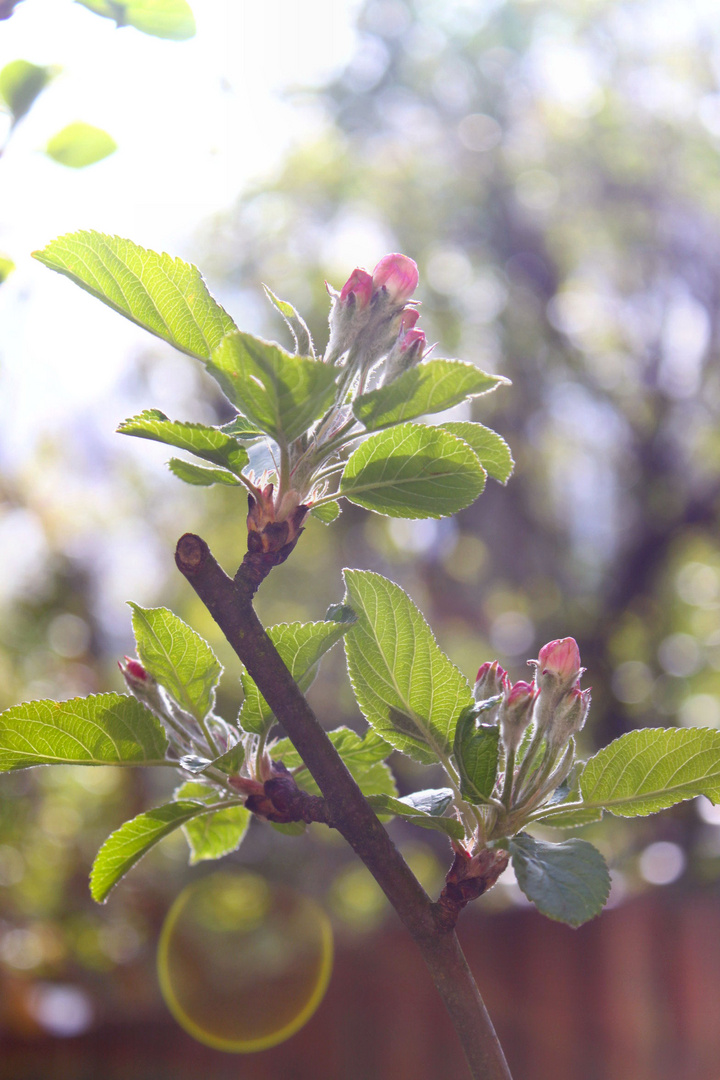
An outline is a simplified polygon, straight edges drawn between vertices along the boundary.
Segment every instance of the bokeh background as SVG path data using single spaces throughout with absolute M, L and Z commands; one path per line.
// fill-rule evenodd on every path
M 175 538 L 187 529 L 202 531 L 228 570 L 241 561 L 244 508 L 236 493 L 186 489 L 164 470 L 162 448 L 111 434 L 120 419 L 153 405 L 176 419 L 225 420 L 227 408 L 200 369 L 29 259 L 51 237 L 83 226 L 117 233 L 200 264 L 213 292 L 243 328 L 289 343 L 262 297 L 262 281 L 304 313 L 321 347 L 326 333 L 325 279 L 339 287 L 356 265 L 371 267 L 386 251 L 404 251 L 420 264 L 423 325 L 438 351 L 510 377 L 512 386 L 474 404 L 472 416 L 499 430 L 513 447 L 517 473 L 450 522 L 395 522 L 348 507 L 330 528 L 312 521 L 292 558 L 263 585 L 257 607 L 266 623 L 320 617 L 342 595 L 341 567 L 371 568 L 399 582 L 421 606 L 446 651 L 471 679 L 480 662 L 497 657 L 518 678 L 544 641 L 571 633 L 579 642 L 594 700 L 586 752 L 638 725 L 720 726 L 720 254 L 720 22 L 712 0 L 265 0 L 193 0 L 198 33 L 186 42 L 158 39 L 59 0 L 0 4 L 0 66 L 18 59 L 62 67 L 7 138 L 0 161 L 0 253 L 16 264 L 0 291 L 0 705 L 122 688 L 115 661 L 133 648 L 126 600 L 172 607 L 210 640 L 226 666 L 219 711 L 231 721 L 241 700 L 237 665 L 172 564 Z M 158 933 L 173 898 L 207 868 L 189 868 L 183 837 L 170 837 L 142 862 L 102 908 L 90 902 L 86 876 L 97 846 L 121 821 L 169 794 L 161 780 L 134 770 L 37 769 L 3 778 L 0 810 L 0 1078 L 213 1077 L 377 1080 L 463 1075 L 461 1057 L 427 976 L 373 885 L 337 839 L 318 828 L 297 840 L 257 826 L 230 861 L 319 898 L 335 923 L 339 953 L 327 998 L 307 1027 L 279 1049 L 239 1059 L 200 1047 L 175 1026 L 160 999 L 154 968 Z M 579 932 L 549 923 L 527 907 L 510 874 L 462 920 L 461 936 L 518 1078 L 570 1080 L 716 1080 L 720 1058 L 720 811 L 699 800 L 632 824 L 612 819 L 584 830 L 612 864 L 611 910 Z M 79 119 L 108 130 L 119 149 L 83 169 L 70 169 L 42 152 L 56 131 Z M 330 655 L 311 696 L 323 723 L 363 728 L 337 654 Z M 392 832 L 428 888 L 437 888 L 449 859 L 444 840 L 393 823 Z M 426 770 L 396 762 L 402 791 L 433 783 Z

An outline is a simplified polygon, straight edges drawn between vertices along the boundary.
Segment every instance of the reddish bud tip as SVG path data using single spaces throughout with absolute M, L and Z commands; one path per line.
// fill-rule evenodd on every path
M 375 289 L 385 288 L 390 298 L 394 303 L 403 304 L 410 298 L 418 285 L 419 275 L 416 263 L 408 257 L 398 253 L 392 253 L 382 258 L 373 271 L 372 282 Z
M 426 344 L 426 335 L 421 329 L 409 329 L 402 337 L 399 342 L 400 352 L 405 352 L 412 348 L 418 351 L 424 351 Z
M 141 663 L 136 659 L 125 656 L 126 663 L 124 667 L 120 661 L 118 665 L 123 675 L 128 675 L 141 681 L 147 681 L 148 677 L 148 673 Z
M 400 317 L 400 326 L 399 337 L 402 338 L 406 332 L 414 327 L 420 317 L 420 313 L 416 308 L 408 307 L 403 310 Z
M 530 699 L 534 698 L 537 694 L 537 688 L 534 682 L 530 683 L 521 680 L 514 683 L 511 687 L 506 699 L 507 706 L 513 706 Z
M 539 653 L 538 664 L 541 673 L 546 673 L 557 676 L 562 682 L 573 682 L 581 672 L 581 663 L 579 650 L 575 638 L 569 637 L 552 641 L 543 646 Z
M 352 294 L 356 307 L 361 310 L 368 306 L 372 297 L 374 286 L 373 277 L 365 270 L 356 267 L 343 287 L 340 294 L 340 301 L 344 303 L 348 302 Z

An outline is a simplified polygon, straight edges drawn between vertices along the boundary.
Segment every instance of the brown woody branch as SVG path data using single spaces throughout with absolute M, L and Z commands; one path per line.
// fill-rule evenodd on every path
M 308 704 L 257 617 L 251 599 L 270 566 L 257 566 L 263 555 L 259 551 L 243 563 L 234 580 L 228 577 L 214 558 L 204 540 L 192 534 L 183 535 L 176 546 L 176 564 L 201 599 L 257 685 L 270 708 L 282 724 L 324 796 L 323 813 L 327 812 L 327 820 L 340 832 L 373 875 L 421 951 L 458 1034 L 475 1080 L 511 1080 L 504 1054 L 452 927 L 459 911 L 466 902 L 459 891 L 434 904 L 422 888 L 372 810 Z M 292 813 L 299 809 L 288 784 L 267 788 L 264 793 L 274 811 Z

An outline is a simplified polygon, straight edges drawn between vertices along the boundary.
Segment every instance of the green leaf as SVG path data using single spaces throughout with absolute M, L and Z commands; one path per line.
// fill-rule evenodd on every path
M 369 430 L 377 430 L 425 415 L 444 411 L 471 397 L 488 392 L 507 380 L 499 376 L 488 375 L 472 364 L 454 360 L 435 359 L 427 361 L 403 373 L 387 385 L 359 396 L 353 404 L 354 415 Z
M 576 804 L 581 801 L 579 786 L 579 777 L 586 762 L 581 761 L 576 761 L 570 774 L 560 787 L 555 790 L 545 806 L 532 816 L 533 823 L 539 823 L 556 828 L 575 828 L 601 820 L 603 816 L 603 809 L 595 808 L 568 810 L 564 814 L 561 809 L 565 803 Z M 544 808 L 551 812 L 547 818 L 543 813 Z
M 592 807 L 602 807 L 618 817 L 645 816 L 699 795 L 704 795 L 714 803 L 720 802 L 720 731 L 702 728 L 645 729 L 629 732 L 612 742 L 587 761 L 579 779 L 583 803 Z
M 248 334 L 238 331 L 228 335 L 214 351 L 208 369 L 229 399 L 247 418 L 279 443 L 288 443 L 304 433 L 327 409 L 334 400 L 336 369 L 312 358 L 295 356 L 273 343 L 267 342 Z
M 473 450 L 462 440 L 439 428 L 407 423 L 369 437 L 351 455 L 344 470 L 339 493 L 355 503 L 378 513 L 396 517 L 413 518 L 438 518 L 451 515 L 469 505 L 484 489 L 486 474 Z
M 233 321 L 210 295 L 197 268 L 171 256 L 150 251 L 128 240 L 91 231 L 80 231 L 57 238 L 33 256 L 48 267 L 68 277 L 78 285 L 127 318 L 186 353 L 206 361 L 225 335 L 236 327 Z
M 449 787 L 439 789 L 424 789 L 401 797 L 399 801 L 409 806 L 412 811 L 424 813 L 433 816 L 441 816 L 452 802 L 453 798 L 453 791 Z
M 610 888 L 610 876 L 603 856 L 591 843 L 578 839 L 570 839 L 558 844 L 551 844 L 522 833 L 507 842 L 519 886 L 528 899 L 535 904 L 540 912 L 551 918 L 576 927 L 599 914 L 607 900 Z
M 198 815 L 209 813 L 207 805 L 202 802 L 185 800 L 161 805 L 126 822 L 108 837 L 100 849 L 95 859 L 90 876 L 90 892 L 95 901 L 104 902 L 113 887 L 139 860 L 151 848 L 166 836 Z
M 464 836 L 464 829 L 461 823 L 455 818 L 435 816 L 420 812 L 405 801 L 385 795 L 369 796 L 368 801 L 377 814 L 400 816 L 411 823 L 424 828 L 442 832 L 454 839 L 461 840 Z
M 207 642 L 168 608 L 145 609 L 131 602 L 133 627 L 136 639 L 138 656 L 146 669 L 170 694 L 184 710 L 197 719 L 203 719 L 212 709 L 215 697 L 215 687 L 222 672 L 222 667 Z
M 312 516 L 317 518 L 325 524 L 329 524 L 336 520 L 340 513 L 340 508 L 338 502 L 329 502 L 316 507 L 312 507 L 310 512 Z
M 218 428 L 194 423 L 171 421 L 160 410 L 150 409 L 121 423 L 117 429 L 118 433 L 135 436 L 162 443 L 190 452 L 203 459 L 239 475 L 249 462 L 247 450 L 234 438 Z
M 213 767 L 230 776 L 239 774 L 245 758 L 245 753 L 243 743 L 239 741 L 224 753 L 210 763 Z
M 347 727 L 341 727 L 328 733 L 330 739 L 359 786 L 364 795 L 396 794 L 395 780 L 389 768 L 384 762 L 393 749 L 371 729 L 361 736 Z M 269 751 L 273 760 L 280 760 L 288 769 L 297 769 L 303 766 L 302 760 L 288 738 L 276 741 Z M 312 794 L 319 794 L 319 790 L 309 772 L 303 768 L 296 778 L 300 787 Z
M 165 761 L 167 741 L 163 728 L 153 714 L 132 697 L 108 693 L 58 702 L 51 700 L 34 701 L 15 706 L 0 714 L 0 770 L 4 771 L 46 764 L 139 764 L 153 765 Z
M 234 419 L 220 428 L 222 432 L 237 439 L 251 441 L 263 436 L 264 433 L 258 429 L 257 425 L 253 423 L 239 413 Z
M 15 265 L 13 261 L 6 256 L 0 255 L 0 285 L 4 282 L 12 271 L 15 269 Z
M 191 866 L 203 860 L 220 858 L 236 850 L 244 838 L 252 816 L 244 806 L 238 805 L 208 813 L 190 819 L 182 826 L 191 850 L 190 861 Z M 174 794 L 177 800 L 191 800 L 208 804 L 216 803 L 220 797 L 216 789 L 200 781 L 188 781 L 179 787 Z
M 505 485 L 513 471 L 515 465 L 510 448 L 503 438 L 497 433 L 481 424 L 467 421 L 468 422 L 449 422 L 441 425 L 443 429 L 461 438 L 470 445 L 489 476 Z
M 167 463 L 168 468 L 178 479 L 195 486 L 210 486 L 218 483 L 230 486 L 238 486 L 242 483 L 235 475 L 223 469 L 206 468 L 177 458 L 171 458 Z
M 21 58 L 7 63 L 0 71 L 0 96 L 12 113 L 13 125 L 25 116 L 38 96 L 57 72 L 56 68 L 39 66 Z
M 58 163 L 70 168 L 83 168 L 96 163 L 111 155 L 118 148 L 115 140 L 104 130 L 79 120 L 66 126 L 48 141 L 45 151 L 50 158 Z
M 336 619 L 331 617 L 321 622 L 280 624 L 269 628 L 267 632 L 299 687 L 304 692 L 309 688 L 316 676 L 321 657 L 341 639 L 351 625 L 346 618 Z M 237 721 L 243 730 L 261 735 L 266 733 L 275 722 L 275 717 L 249 674 L 245 672 L 241 675 L 245 698 Z
M 78 2 L 96 14 L 113 19 L 118 27 L 131 26 L 149 35 L 172 40 L 182 41 L 194 37 L 196 30 L 195 21 L 191 9 L 185 0 L 78 0 Z
M 461 793 L 463 798 L 475 804 L 486 802 L 492 793 L 497 774 L 498 764 L 499 729 L 497 725 L 477 724 L 477 709 L 473 704 L 461 713 L 456 726 L 453 752 L 461 780 Z
M 280 300 L 267 286 L 263 285 L 264 290 L 268 298 L 280 313 L 291 331 L 296 345 L 296 355 L 315 357 L 315 351 L 310 332 L 305 322 L 292 305 L 288 302 Z
M 359 618 L 346 637 L 346 652 L 351 683 L 360 708 L 371 726 L 391 745 L 422 763 L 431 764 L 447 759 L 452 747 L 456 719 L 464 708 L 472 704 L 472 694 L 466 679 L 441 650 L 422 614 L 400 587 L 382 576 L 368 571 L 344 570 L 347 600 Z

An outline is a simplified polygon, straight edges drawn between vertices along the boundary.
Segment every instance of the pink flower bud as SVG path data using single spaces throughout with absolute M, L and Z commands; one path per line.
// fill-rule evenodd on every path
M 541 675 L 548 674 L 554 676 L 564 684 L 573 684 L 582 672 L 579 650 L 575 638 L 569 637 L 564 639 L 558 639 L 545 644 L 540 651 L 537 663 Z
M 375 289 L 385 288 L 392 302 L 398 304 L 404 304 L 412 295 L 418 285 L 419 275 L 416 263 L 408 257 L 398 253 L 394 253 L 384 256 L 373 270 L 372 281 Z
M 511 686 L 504 703 L 509 707 L 525 705 L 537 695 L 537 688 L 534 682 L 530 683 L 520 680 Z
M 136 659 L 125 656 L 126 665 L 124 667 L 119 660 L 118 665 L 123 675 L 131 677 L 142 682 L 147 681 L 149 677 L 148 673 L 141 663 Z
M 581 691 L 577 686 L 571 688 L 561 700 L 556 709 L 548 731 L 548 739 L 556 746 L 564 745 L 572 735 L 576 734 L 583 728 L 591 703 L 591 687 Z
M 416 308 L 408 307 L 402 310 L 400 317 L 400 323 L 399 338 L 402 338 L 407 332 L 413 328 L 419 319 L 420 313 Z
M 426 348 L 426 335 L 421 329 L 409 329 L 399 340 L 399 345 L 401 352 L 406 352 L 411 349 L 421 353 Z
M 344 303 L 353 302 L 357 310 L 362 310 L 368 306 L 372 297 L 374 289 L 374 283 L 373 276 L 363 269 L 356 268 L 352 273 L 343 287 L 340 294 L 340 301 Z M 353 300 L 349 301 L 352 295 Z
M 509 687 L 509 680 L 506 672 L 497 661 L 483 663 L 478 671 L 474 689 L 474 697 L 476 702 L 480 703 L 505 692 Z
M 520 743 L 523 735 L 530 723 L 534 704 L 539 692 L 534 682 L 518 681 L 510 687 L 506 695 L 500 711 L 500 725 L 504 744 L 507 751 L 516 750 Z

